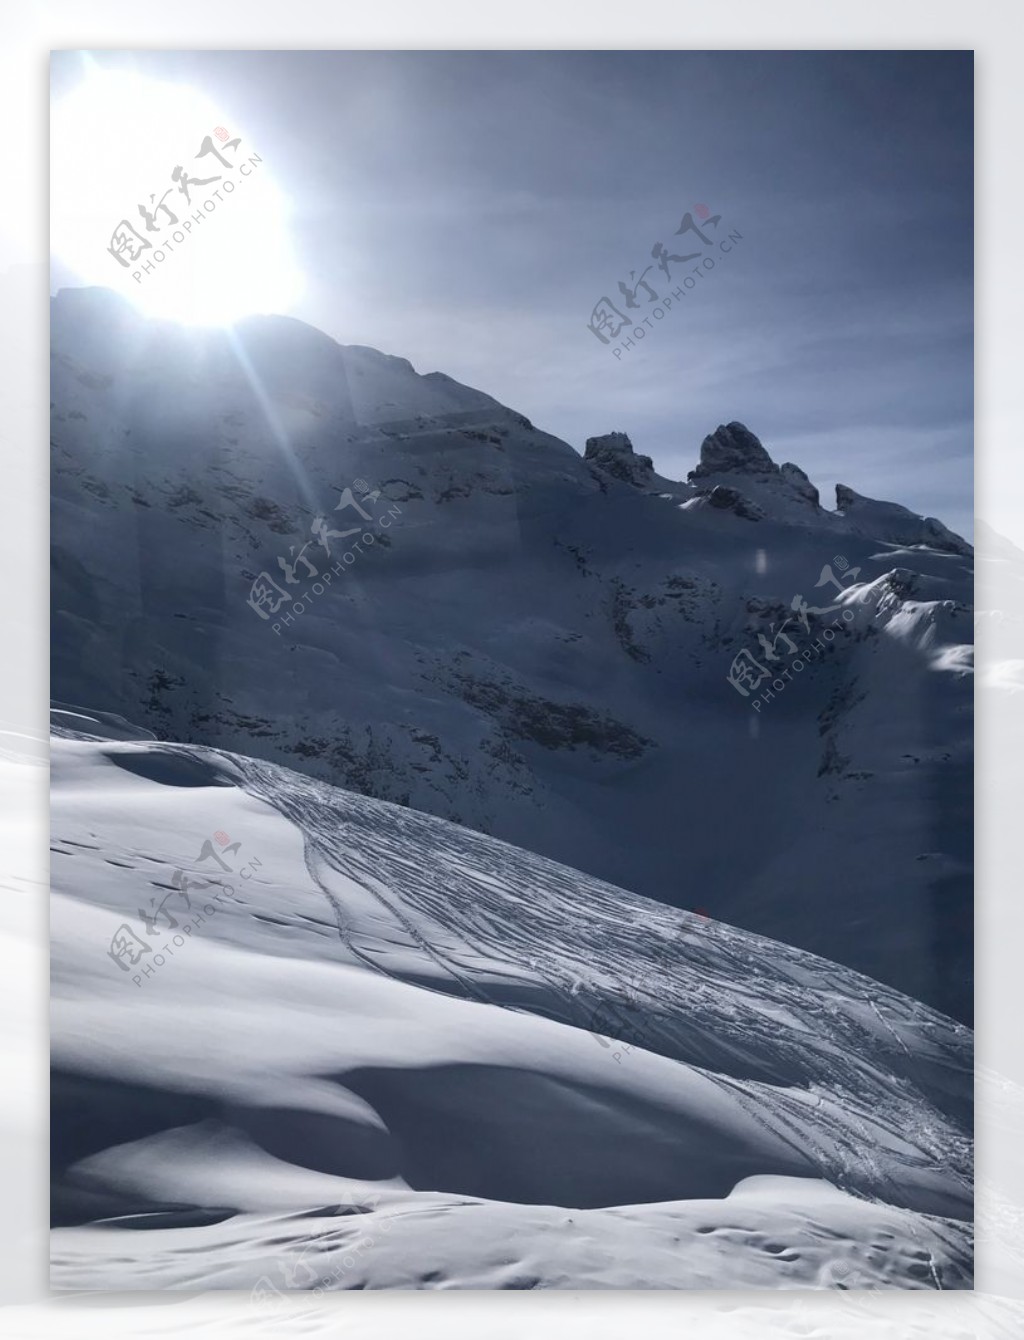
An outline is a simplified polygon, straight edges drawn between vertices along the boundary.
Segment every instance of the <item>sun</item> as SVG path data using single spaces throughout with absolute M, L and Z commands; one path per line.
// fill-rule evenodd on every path
M 127 71 L 104 70 L 87 60 L 81 83 L 53 106 L 51 121 L 51 253 L 62 274 L 70 272 L 73 284 L 110 286 L 150 315 L 197 325 L 226 325 L 255 312 L 287 313 L 302 291 L 301 277 L 292 252 L 288 204 L 260 150 L 215 102 L 192 87 L 162 82 Z

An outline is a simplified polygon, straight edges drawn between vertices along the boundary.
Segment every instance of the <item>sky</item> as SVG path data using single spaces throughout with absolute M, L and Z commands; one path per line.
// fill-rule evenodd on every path
M 344 343 L 370 345 L 484 390 L 582 451 L 588 436 L 623 430 L 664 476 L 683 478 L 699 457 L 700 442 L 720 423 L 739 419 L 758 435 L 776 460 L 799 463 L 831 506 L 836 482 L 938 517 L 963 534 L 972 534 L 973 58 L 967 52 L 168 52 L 91 53 L 98 65 L 191 86 L 218 104 L 223 124 L 255 146 L 288 204 L 290 240 L 305 286 L 288 311 Z M 647 327 L 627 349 L 631 325 L 605 345 L 587 324 L 602 297 Z M 662 303 L 701 262 L 668 262 L 670 285 L 651 253 L 660 241 L 671 255 L 713 256 L 716 262 L 667 308 Z M 55 99 L 81 80 L 81 55 L 58 52 L 50 64 Z M 709 210 L 702 238 L 677 230 L 688 211 L 697 225 Z M 630 313 L 618 287 L 646 278 Z M 726 255 L 717 242 L 738 233 Z

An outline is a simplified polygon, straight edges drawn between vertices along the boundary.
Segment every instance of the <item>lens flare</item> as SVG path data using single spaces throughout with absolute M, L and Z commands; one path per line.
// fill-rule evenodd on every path
M 54 107 L 51 128 L 51 251 L 73 283 L 110 287 L 125 295 L 149 315 L 202 325 L 227 324 L 254 312 L 288 312 L 301 292 L 301 277 L 293 256 L 287 199 L 274 181 L 273 169 L 243 129 L 233 124 L 229 112 L 192 87 L 156 81 L 129 71 L 100 70 L 90 61 L 81 83 Z

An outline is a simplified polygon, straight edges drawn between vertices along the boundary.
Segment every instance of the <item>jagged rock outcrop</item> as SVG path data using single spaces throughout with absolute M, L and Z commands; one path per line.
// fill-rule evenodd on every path
M 820 505 L 820 497 L 819 492 L 802 469 L 793 463 L 786 462 L 781 465 L 780 474 L 795 491 L 816 507 Z
M 726 425 L 721 425 L 704 439 L 701 446 L 700 462 L 688 476 L 692 481 L 723 473 L 778 474 L 780 470 L 758 438 L 742 423 L 734 421 Z
M 819 508 L 819 492 L 803 470 L 792 463 L 777 464 L 755 434 L 737 420 L 720 426 L 702 442 L 699 464 L 687 476 L 691 484 L 706 486 L 713 482 L 729 491 L 742 494 L 746 500 L 746 511 L 740 511 L 732 504 L 719 499 L 712 504 L 728 508 L 753 519 L 767 511 L 800 515 Z M 737 490 L 730 483 L 737 475 L 742 477 L 743 487 Z
M 625 433 L 613 432 L 608 434 L 587 439 L 584 454 L 585 459 L 620 481 L 639 487 L 645 487 L 651 485 L 654 475 L 653 460 L 648 456 L 640 455 L 635 452 L 629 437 Z
M 721 510 L 730 511 L 744 519 L 754 521 L 760 520 L 764 515 L 764 511 L 737 490 L 723 485 L 717 485 L 704 495 L 709 506 Z

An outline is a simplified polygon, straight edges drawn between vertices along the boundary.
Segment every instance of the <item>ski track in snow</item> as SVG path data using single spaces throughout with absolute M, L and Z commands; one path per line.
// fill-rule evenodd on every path
M 275 1060 L 277 1013 L 295 1008 L 288 991 L 268 1002 L 265 1083 L 291 1073 L 271 1107 L 309 1113 L 325 1100 L 296 1087 L 330 1074 L 346 1114 L 329 1139 L 420 1141 L 398 1177 L 342 1174 L 302 1150 L 320 1128 L 288 1115 L 282 1133 L 267 1126 L 262 1097 L 160 1132 L 98 1150 L 67 1170 L 69 1184 L 120 1189 L 124 1210 L 75 1219 L 54 1230 L 53 1282 L 60 1287 L 252 1287 L 269 1272 L 277 1282 L 311 1251 L 319 1263 L 302 1287 L 858 1287 L 969 1288 L 971 1251 L 971 1031 L 892 989 L 801 950 L 651 901 L 468 829 L 333 787 L 262 761 L 195 746 L 91 740 L 58 727 L 54 775 L 77 768 L 67 792 L 54 791 L 55 939 L 54 1000 L 80 1003 L 54 1016 L 55 1061 L 93 1086 L 85 1108 L 137 1068 L 130 1015 L 152 1008 L 150 997 L 85 957 L 64 904 L 103 904 L 109 921 L 142 903 L 137 875 L 168 889 L 151 831 L 142 847 L 131 816 L 167 796 L 194 809 L 170 812 L 164 865 L 179 864 L 204 828 L 227 827 L 251 854 L 301 837 L 302 860 L 283 874 L 260 870 L 146 991 L 169 993 L 163 1007 L 200 1049 L 207 1025 L 190 1034 L 199 989 L 212 990 L 210 1010 L 228 1010 L 236 979 L 244 1009 L 247 963 L 288 974 L 304 959 L 309 991 L 318 990 L 317 965 L 356 974 L 372 1016 L 374 981 L 400 1002 L 413 990 L 441 1045 L 419 1062 L 381 1041 L 378 1065 L 300 1058 L 307 1036 Z M 231 1204 L 234 1169 L 252 1168 L 227 1218 L 160 1228 L 159 1212 L 180 1216 L 213 1165 L 229 1180 L 197 1205 Z M 190 1089 L 249 1083 L 243 1057 L 234 1078 L 198 1079 L 181 1055 L 145 1061 L 137 1082 Z M 650 1139 L 667 1160 L 665 1188 L 716 1185 L 722 1198 L 651 1193 Z M 275 1186 L 291 1166 L 293 1212 L 283 1218 L 258 1188 Z M 336 1206 L 301 1189 L 294 1167 L 331 1180 Z M 182 1183 L 170 1199 L 153 1184 L 153 1164 L 180 1168 Z M 349 1008 L 325 996 L 317 1007 L 330 1034 Z M 571 1131 L 599 1151 L 591 1188 Z M 360 1004 L 356 1042 L 364 1054 L 377 1044 Z M 606 1196 L 632 1185 L 652 1204 L 622 1205 Z M 464 1103 L 467 1121 L 431 1146 L 434 1121 L 445 1129 Z M 522 1178 L 524 1198 L 472 1194 L 472 1187 L 511 1188 Z M 219 954 L 227 955 L 219 988 L 204 983 Z M 514 1058 L 523 1044 L 540 1048 L 528 1071 Z M 661 1104 L 679 1102 L 678 1116 L 665 1126 Z M 153 1079 L 152 1068 L 171 1065 L 171 1079 Z M 692 1142 L 692 1172 L 679 1159 Z M 325 1049 L 354 1045 L 326 1036 Z M 181 785 L 190 769 L 203 784 Z
M 877 1037 L 856 1018 L 817 1008 L 818 1044 L 832 1052 L 828 1082 L 845 1107 L 810 1133 L 806 1101 L 753 1079 L 717 1074 L 701 1066 L 701 1033 L 788 1077 L 801 1072 L 801 1038 L 771 1027 L 774 1012 L 807 1019 L 808 995 L 786 971 L 813 957 L 775 942 L 762 942 L 722 924 L 656 905 L 590 879 L 583 895 L 578 874 L 516 850 L 514 862 L 506 845 L 396 807 L 381 807 L 305 779 L 286 793 L 274 784 L 276 771 L 254 760 L 241 761 L 247 785 L 304 831 L 308 872 L 337 912 L 339 906 L 330 888 L 332 873 L 353 880 L 365 888 L 448 978 L 451 991 L 507 1007 L 515 1003 L 494 976 L 516 982 L 524 964 L 532 964 L 552 991 L 537 1004 L 563 1022 L 586 1027 L 607 998 L 623 991 L 623 962 L 640 969 L 645 984 L 642 1047 L 690 1064 L 733 1093 L 755 1117 L 799 1149 L 811 1137 L 822 1175 L 844 1187 L 848 1167 L 861 1165 L 868 1122 L 883 1123 L 916 1146 L 921 1167 L 956 1150 L 962 1160 L 952 1161 L 967 1191 L 970 1181 L 966 1141 L 920 1117 L 920 1099 L 907 1081 L 896 1091 L 857 1055 L 865 1043 L 885 1055 Z M 899 1053 L 914 1058 L 877 1006 L 880 998 L 899 1020 L 942 1036 L 949 1022 L 877 983 L 862 979 L 865 1000 Z M 565 984 L 566 961 L 545 946 L 560 943 L 570 924 L 587 980 L 586 990 L 571 996 Z M 444 869 L 443 877 L 425 881 L 417 853 L 430 827 L 432 859 Z M 956 1029 L 939 1054 L 955 1068 L 962 1067 L 965 1030 Z M 847 993 L 856 975 L 837 967 L 819 986 Z M 651 935 L 665 937 L 666 959 L 651 956 Z M 883 1171 L 878 1180 L 879 1195 L 892 1190 Z M 488 972 L 474 978 L 472 962 L 486 963 Z M 536 888 L 545 888 L 546 906 L 537 905 Z M 624 903 L 643 915 L 624 919 Z M 741 1008 L 745 998 L 757 1004 L 753 1011 Z

